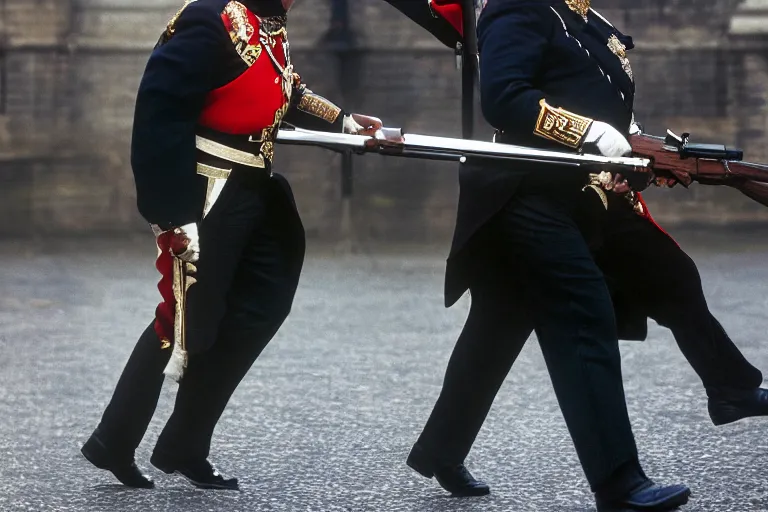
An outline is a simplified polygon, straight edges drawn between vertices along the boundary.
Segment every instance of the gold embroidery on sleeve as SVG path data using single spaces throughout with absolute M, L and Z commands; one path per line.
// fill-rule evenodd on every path
M 329 123 L 334 123 L 337 119 L 341 112 L 340 108 L 328 100 L 320 96 L 313 94 L 310 90 L 306 90 L 301 99 L 297 107 L 301 111 L 322 119 Z
M 544 99 L 540 100 L 541 111 L 535 127 L 534 133 L 541 137 L 561 143 L 574 149 L 578 149 L 593 120 L 589 118 L 583 117 L 559 108 L 554 108 L 548 105 Z

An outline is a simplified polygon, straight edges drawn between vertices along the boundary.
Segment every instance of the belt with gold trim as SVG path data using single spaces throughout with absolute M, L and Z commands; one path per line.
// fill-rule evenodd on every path
M 263 141 L 256 139 L 252 136 L 227 134 L 199 126 L 196 132 L 196 148 L 203 153 L 234 164 L 261 169 L 271 169 L 271 161 L 261 153 Z

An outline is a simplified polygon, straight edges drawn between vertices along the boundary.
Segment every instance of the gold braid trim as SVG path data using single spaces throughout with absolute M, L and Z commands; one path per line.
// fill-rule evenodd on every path
M 271 17 L 265 17 L 260 19 L 260 31 L 267 35 L 273 36 L 274 37 L 281 36 L 284 38 L 288 37 L 286 28 L 287 22 L 287 16 L 273 16 Z
M 605 191 L 609 191 L 613 189 L 613 175 L 610 173 L 605 171 L 598 174 L 590 174 L 588 183 L 582 190 L 591 189 L 597 193 L 601 200 L 605 209 L 608 210 L 608 199 Z
M 287 112 L 289 107 L 289 102 L 285 102 L 283 106 L 276 111 L 273 123 L 272 125 L 262 130 L 261 136 L 258 142 L 262 143 L 260 151 L 264 158 L 271 163 L 274 156 L 274 143 L 280 123 Z
M 558 142 L 574 149 L 578 149 L 582 141 L 593 121 L 592 119 L 580 116 L 562 109 L 549 106 L 543 98 L 540 102 L 541 110 L 535 127 L 534 134 L 544 138 Z
M 196 148 L 205 153 L 230 162 L 249 167 L 265 168 L 264 158 L 260 155 L 256 155 L 243 151 L 238 150 L 217 142 L 200 136 L 196 136 Z
M 305 89 L 297 108 L 301 111 L 322 119 L 327 122 L 332 124 L 336 121 L 342 110 L 337 106 L 328 100 Z
M 612 53 L 614 53 L 620 61 L 623 69 L 632 81 L 634 81 L 633 72 L 627 54 L 626 46 L 621 42 L 615 34 L 612 34 L 609 39 L 607 44 Z
M 231 173 L 232 169 L 227 169 L 219 168 L 201 163 L 197 163 L 197 174 L 213 179 L 228 179 Z
M 642 203 L 638 194 L 633 191 L 631 191 L 624 195 L 626 199 L 632 207 L 634 212 L 635 213 L 642 216 L 646 214 Z
M 596 185 L 587 185 L 583 190 L 591 189 L 597 193 L 603 205 L 605 210 L 608 210 L 608 199 L 606 193 L 603 189 Z
M 604 171 L 598 174 L 590 174 L 588 184 L 582 190 L 590 189 L 597 193 L 601 200 L 605 209 L 608 210 L 609 206 L 608 197 L 605 191 L 613 191 L 613 174 L 609 172 Z M 632 190 L 622 195 L 632 208 L 635 213 L 639 215 L 644 215 L 645 213 L 642 203 L 638 194 Z
M 567 7 L 572 11 L 578 14 L 587 22 L 588 17 L 587 16 L 590 9 L 591 0 L 565 0 Z

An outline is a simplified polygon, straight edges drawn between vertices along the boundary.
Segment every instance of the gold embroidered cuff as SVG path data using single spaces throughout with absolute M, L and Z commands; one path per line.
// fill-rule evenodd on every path
M 593 121 L 592 119 L 580 116 L 559 108 L 554 108 L 548 105 L 544 99 L 540 100 L 541 111 L 534 132 L 537 135 L 547 139 L 555 141 L 575 149 L 579 148 L 582 141 Z
M 311 92 L 307 89 L 301 98 L 297 108 L 301 111 L 322 119 L 329 123 L 335 123 L 342 110 L 337 106 L 328 100 Z

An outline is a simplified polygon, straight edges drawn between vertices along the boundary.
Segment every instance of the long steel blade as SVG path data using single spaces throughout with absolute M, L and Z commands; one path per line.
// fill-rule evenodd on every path
M 582 166 L 615 166 L 647 168 L 652 163 L 648 159 L 629 157 L 609 157 L 544 150 L 513 145 L 472 140 L 414 134 L 399 135 L 399 129 L 385 129 L 383 134 L 377 137 L 321 132 L 299 129 L 283 130 L 278 131 L 277 142 L 285 144 L 321 146 L 333 149 L 360 152 L 375 152 L 386 155 L 431 159 L 458 160 L 475 157 L 504 160 L 519 160 Z
M 432 148 L 442 150 L 451 150 L 465 153 L 469 156 L 504 157 L 517 157 L 522 159 L 558 163 L 567 163 L 583 165 L 613 165 L 635 167 L 648 167 L 651 163 L 647 159 L 628 157 L 619 157 L 613 158 L 600 156 L 545 150 L 514 145 L 480 141 L 412 134 L 405 134 L 403 145 L 405 149 L 421 149 Z

